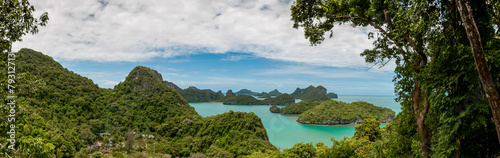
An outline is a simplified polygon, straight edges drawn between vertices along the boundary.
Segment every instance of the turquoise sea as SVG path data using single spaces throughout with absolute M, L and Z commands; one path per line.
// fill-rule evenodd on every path
M 224 105 L 221 103 L 190 103 L 202 117 L 215 115 L 230 111 L 252 112 L 260 117 L 267 131 L 268 136 L 271 143 L 282 150 L 286 148 L 290 148 L 295 144 L 301 142 L 307 143 L 311 142 L 314 144 L 321 141 L 330 147 L 332 145 L 331 138 L 333 137 L 338 140 L 342 140 L 344 136 L 351 137 L 355 134 L 354 125 L 326 126 L 306 125 L 295 122 L 297 116 L 291 116 L 276 114 L 269 111 L 269 105 Z M 398 103 L 394 101 L 395 96 L 339 96 L 338 100 L 346 102 L 361 101 L 365 101 L 378 106 L 390 108 L 397 113 L 401 111 Z

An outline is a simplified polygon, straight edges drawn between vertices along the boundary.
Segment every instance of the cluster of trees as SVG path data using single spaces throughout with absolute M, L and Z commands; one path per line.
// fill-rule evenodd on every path
M 312 85 L 304 89 L 298 88 L 294 91 L 291 95 L 297 99 L 306 100 L 310 100 L 321 101 L 330 100 L 333 98 L 338 98 L 337 94 L 333 93 L 328 93 L 327 95 L 327 89 L 322 86 L 313 87 Z
M 348 24 L 354 27 L 363 26 L 373 27 L 375 31 L 368 34 L 369 38 L 375 38 L 374 48 L 365 50 L 362 54 L 367 62 L 377 66 L 383 66 L 393 60 L 396 64 L 394 81 L 397 94 L 397 101 L 401 103 L 402 112 L 397 115 L 391 127 L 392 134 L 382 136 L 381 141 L 372 147 L 380 157 L 495 157 L 499 155 L 500 129 L 500 101 L 498 94 L 500 79 L 500 31 L 500 2 L 495 0 L 447 0 L 443 1 L 421 0 L 397 0 L 391 1 L 369 0 L 344 1 L 340 0 L 296 0 L 291 8 L 292 20 L 295 28 L 303 28 L 312 45 L 320 44 L 325 38 L 325 33 L 333 34 L 332 28 L 337 25 Z
M 268 140 L 266 132 L 260 119 L 254 113 L 230 112 L 215 116 L 202 118 L 175 89 L 169 87 L 163 81 L 159 73 L 146 67 L 139 66 L 133 69 L 124 81 L 119 84 L 113 89 L 106 89 L 100 88 L 89 79 L 74 73 L 64 68 L 50 57 L 29 49 L 22 49 L 16 53 L 16 75 L 17 95 L 16 104 L 23 105 L 16 108 L 16 151 L 1 148 L 0 153 L 12 156 L 31 157 L 35 156 L 48 157 L 86 157 L 90 154 L 120 157 L 115 155 L 144 156 L 166 155 L 173 156 L 186 157 L 192 154 L 209 156 L 217 155 L 236 156 L 247 155 L 258 150 L 277 150 Z M 0 80 L 2 85 L 7 84 L 6 55 L 1 55 L 0 60 L 0 65 L 5 68 L 0 69 Z M 0 127 L 1 131 L 8 131 L 10 123 L 4 117 L 0 117 L 1 121 Z M 0 144 L 9 145 L 7 132 L 0 132 Z M 7 116 L 6 98 L 2 98 L 0 116 Z M 7 86 L 2 86 L 0 93 L 7 94 Z M 111 145 L 97 147 L 97 142 Z M 141 137 L 142 133 L 149 137 Z M 105 133 L 110 133 L 108 138 Z
M 257 150 L 263 151 L 268 150 L 276 151 L 277 149 L 268 140 L 267 132 L 258 116 L 253 113 L 235 112 L 231 111 L 219 115 L 207 117 L 202 119 L 185 118 L 181 122 L 176 124 L 175 121 L 168 121 L 156 127 L 158 134 L 169 137 L 161 144 L 165 146 L 156 150 L 162 153 L 171 153 L 174 157 L 178 156 L 183 157 L 189 156 L 192 152 L 201 152 L 205 154 L 210 155 L 211 148 L 218 148 L 219 152 L 225 152 L 236 157 L 250 154 Z
M 244 95 L 231 96 L 227 97 L 227 96 L 222 100 L 223 104 L 236 105 L 291 105 L 295 103 L 295 101 L 294 97 L 288 94 L 282 94 L 278 96 L 273 98 L 267 98 L 263 100 L 259 100 L 253 97 L 254 96 Z

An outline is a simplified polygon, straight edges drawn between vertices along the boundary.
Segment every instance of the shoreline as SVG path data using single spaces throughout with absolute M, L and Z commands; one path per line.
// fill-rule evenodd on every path
M 326 124 L 318 123 L 306 123 L 302 122 L 297 119 L 296 118 L 295 122 L 305 125 L 318 126 L 354 126 L 361 125 L 362 120 L 357 120 L 351 123 L 342 123 L 330 124 L 324 123 Z M 390 119 L 390 121 L 378 121 L 382 124 L 380 125 L 385 124 L 386 124 L 392 121 L 393 119 L 394 118 Z

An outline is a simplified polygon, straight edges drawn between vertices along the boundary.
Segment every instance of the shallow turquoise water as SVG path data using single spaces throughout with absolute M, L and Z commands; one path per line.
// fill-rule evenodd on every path
M 333 137 L 338 140 L 342 139 L 344 136 L 351 137 L 355 134 L 354 125 L 330 126 L 324 126 L 306 125 L 295 122 L 297 116 L 291 116 L 276 114 L 269 111 L 269 105 L 224 105 L 221 103 L 190 103 L 201 116 L 205 117 L 219 114 L 230 111 L 253 112 L 260 117 L 267 131 L 270 142 L 277 147 L 281 149 L 290 148 L 295 144 L 301 142 L 307 143 L 311 142 L 314 144 L 321 141 L 330 147 L 332 143 L 331 138 Z M 382 107 L 386 107 L 394 110 L 396 113 L 400 111 L 399 104 L 394 101 L 394 97 L 374 96 L 339 96 L 338 100 L 346 102 L 359 101 L 366 101 Z

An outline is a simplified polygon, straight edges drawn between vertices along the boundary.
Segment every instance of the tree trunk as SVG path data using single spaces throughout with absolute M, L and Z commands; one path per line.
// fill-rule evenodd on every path
M 412 103 L 414 111 L 414 115 L 416 119 L 417 125 L 417 130 L 419 134 L 422 143 L 421 148 L 423 152 L 424 156 L 424 158 L 429 158 L 430 156 L 431 151 L 430 146 L 430 140 L 428 137 L 427 126 L 426 128 L 425 121 L 426 115 L 428 111 L 429 107 L 429 102 L 427 101 L 427 97 L 424 96 L 423 108 L 419 107 L 422 101 L 421 96 L 422 98 L 422 90 L 419 84 L 419 80 L 415 78 L 414 81 L 414 89 L 412 99 Z M 416 60 L 414 64 L 414 68 L 416 69 L 417 73 L 419 73 L 421 67 L 425 64 L 424 61 L 420 60 Z
M 480 36 L 479 32 L 474 20 L 469 1 L 467 0 L 457 0 L 457 7 L 459 12 L 469 40 L 471 47 L 475 63 L 482 85 L 491 108 L 499 142 L 500 142 L 500 100 L 499 95 L 495 88 L 495 86 L 486 61 L 485 59 Z
M 429 142 L 427 128 L 425 124 L 425 120 L 428 109 L 428 105 L 424 105 L 423 109 L 420 108 L 421 98 L 422 92 L 418 82 L 419 81 L 415 79 L 414 84 L 415 88 L 413 93 L 412 102 L 413 102 L 414 114 L 417 122 L 418 132 L 422 143 L 421 148 L 424 154 L 424 158 L 429 158 L 431 150 L 430 149 L 430 144 Z

